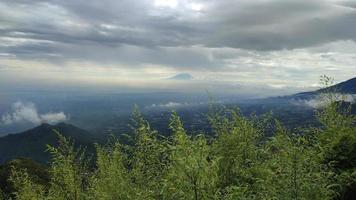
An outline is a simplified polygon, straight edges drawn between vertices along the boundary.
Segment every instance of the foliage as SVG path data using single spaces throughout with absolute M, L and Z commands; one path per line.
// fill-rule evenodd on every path
M 52 198 L 60 200 L 74 200 L 83 199 L 85 196 L 85 183 L 87 180 L 87 161 L 84 160 L 84 153 L 81 149 L 75 150 L 74 146 L 74 142 L 62 136 L 58 132 L 59 140 L 59 147 L 57 148 L 48 145 L 48 150 L 52 156 L 51 168 L 50 169 L 51 177 L 49 193 Z
M 193 137 L 188 136 L 185 131 L 182 123 L 176 112 L 173 112 L 171 118 L 169 126 L 173 133 L 172 141 L 170 147 L 170 166 L 168 170 L 167 175 L 164 180 L 164 189 L 165 199 L 192 199 L 196 200 L 201 199 L 213 199 L 216 190 L 217 170 L 215 160 L 212 159 L 210 149 L 204 136 L 200 135 Z
M 0 187 L 0 200 L 1 200 L 5 199 L 5 195 L 1 189 Z
M 134 109 L 132 126 L 133 130 L 129 144 L 125 145 L 113 138 L 105 145 L 96 145 L 95 168 L 90 170 L 83 149 L 76 150 L 71 140 L 59 135 L 59 147 L 47 147 L 52 156 L 49 185 L 45 187 L 34 179 L 27 170 L 13 168 L 10 179 L 16 189 L 14 193 L 15 199 L 66 199 L 73 200 L 100 199 L 104 200 L 129 199 L 160 199 L 164 200 L 183 199 L 193 200 L 220 199 L 259 199 L 304 200 L 351 199 L 355 193 L 356 181 L 356 140 L 355 117 L 336 102 L 332 101 L 325 108 L 316 113 L 323 127 L 306 130 L 307 134 L 297 134 L 287 129 L 278 121 L 271 122 L 270 114 L 259 119 L 255 117 L 249 118 L 242 115 L 238 109 L 229 109 L 212 106 L 211 112 L 208 117 L 215 134 L 214 138 L 209 138 L 204 134 L 193 135 L 187 133 L 183 127 L 183 123 L 176 112 L 172 113 L 169 126 L 172 133 L 170 137 L 160 136 L 142 116 L 137 107 Z M 275 133 L 270 137 L 264 136 L 266 127 Z
M 89 190 L 90 195 L 88 199 L 132 199 L 133 197 L 132 185 L 130 184 L 128 171 L 125 168 L 123 161 L 121 150 L 121 145 L 115 142 L 111 144 L 103 147 L 97 145 L 97 168 L 93 174 L 90 181 Z
M 14 169 L 10 178 L 10 180 L 14 185 L 15 190 L 14 195 L 15 199 L 22 200 L 37 200 L 44 199 L 44 188 L 40 185 L 33 182 L 28 174 L 25 169 L 18 170 Z
M 18 158 L 0 166 L 0 191 L 2 191 L 2 195 L 5 199 L 5 196 L 13 196 L 12 194 L 16 191 L 13 184 L 12 183 L 9 179 L 14 170 L 19 171 L 27 172 L 30 177 L 29 178 L 35 183 L 43 186 L 47 185 L 50 179 L 48 171 L 46 167 L 39 164 L 29 159 L 25 158 Z
M 167 169 L 167 151 L 165 143 L 158 140 L 156 131 L 152 130 L 148 122 L 142 116 L 137 107 L 135 107 L 133 113 L 133 117 L 134 141 L 133 146 L 129 148 L 132 158 L 128 160 L 130 168 L 130 176 L 133 183 L 135 187 L 135 193 L 139 196 L 136 198 L 143 199 L 158 199 L 162 198 L 162 186 L 163 182 L 161 181 Z

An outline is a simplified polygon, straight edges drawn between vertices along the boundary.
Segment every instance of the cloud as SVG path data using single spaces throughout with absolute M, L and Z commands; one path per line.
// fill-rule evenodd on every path
M 354 0 L 258 0 L 254 1 L 244 0 L 174 0 L 164 1 L 142 0 L 105 0 L 99 1 L 73 0 L 69 1 L 51 0 L 2 0 L 0 6 L 0 70 L 11 71 L 10 80 L 22 73 L 25 78 L 49 77 L 50 80 L 58 79 L 91 79 L 102 75 L 117 79 L 129 79 L 133 82 L 153 77 L 160 80 L 171 75 L 186 72 L 196 77 L 209 77 L 210 73 L 220 80 L 226 80 L 236 83 L 244 83 L 268 85 L 309 86 L 316 82 L 321 74 L 333 74 L 336 80 L 342 80 L 356 76 L 354 68 L 356 39 L 356 13 Z M 0 80 L 8 79 L 7 71 L 0 75 Z
M 169 108 L 167 109 L 181 107 L 191 105 L 187 103 L 172 102 L 168 102 L 168 103 L 157 104 L 153 104 L 147 108 Z
M 352 1 L 320 0 L 281 0 L 253 1 L 239 0 L 235 1 L 223 0 L 216 1 L 184 0 L 174 1 L 174 6 L 157 6 L 157 1 L 140 0 L 136 1 L 122 0 L 123 1 L 105 0 L 99 3 L 82 0 L 64 1 L 53 0 L 49 1 L 8 1 L 3 1 L 0 5 L 5 26 L 1 30 L 1 34 L 9 39 L 17 38 L 22 40 L 19 46 L 29 45 L 28 51 L 18 52 L 14 49 L 9 51 L 20 54 L 37 53 L 45 53 L 57 46 L 86 45 L 93 44 L 106 47 L 117 46 L 125 44 L 143 47 L 170 47 L 199 45 L 213 47 L 227 47 L 258 50 L 266 50 L 291 49 L 311 46 L 339 40 L 356 40 L 355 31 L 352 27 L 356 26 L 355 18 L 356 14 L 351 5 Z M 41 47 L 35 46 L 36 42 L 41 43 Z
M 59 113 L 49 113 L 40 115 L 40 117 L 42 121 L 43 122 L 53 124 L 57 124 L 55 123 L 62 122 L 68 120 L 67 116 L 62 112 L 57 112 Z
M 202 102 L 204 101 L 196 102 L 178 102 L 170 101 L 166 103 L 153 104 L 149 106 L 146 106 L 145 109 L 174 109 L 187 107 L 200 106 L 206 105 L 209 103 L 207 102 Z M 219 103 L 223 103 L 222 99 L 216 102 Z
M 20 101 L 13 103 L 11 113 L 4 114 L 1 119 L 2 119 L 2 123 L 5 125 L 10 125 L 12 124 L 25 122 L 33 124 L 38 125 L 42 123 L 47 123 L 54 124 L 68 120 L 68 118 L 63 112 L 39 114 L 35 105 L 36 104 L 30 103 L 24 103 Z
M 294 105 L 311 107 L 312 108 L 322 108 L 329 104 L 330 102 L 330 97 L 323 95 L 321 95 L 309 100 L 292 100 L 292 102 Z M 333 94 L 333 99 L 337 101 L 341 101 L 353 103 L 356 99 L 356 95 L 354 94 Z

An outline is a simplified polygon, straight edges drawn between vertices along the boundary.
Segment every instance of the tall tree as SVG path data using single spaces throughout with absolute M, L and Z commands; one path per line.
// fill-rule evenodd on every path
M 203 135 L 199 135 L 193 138 L 187 135 L 183 127 L 183 124 L 176 112 L 173 112 L 171 116 L 169 127 L 173 133 L 172 143 L 170 147 L 171 152 L 170 156 L 171 164 L 167 175 L 165 179 L 165 199 L 189 199 L 194 200 L 213 199 L 216 192 L 216 166 L 215 161 L 211 156 L 210 148 L 206 141 L 205 137 Z
M 51 177 L 49 193 L 52 198 L 59 200 L 80 200 L 85 198 L 86 184 L 88 178 L 87 161 L 84 155 L 84 150 L 80 148 L 76 150 L 74 147 L 74 142 L 68 139 L 56 132 L 59 137 L 59 147 L 48 146 L 48 150 L 52 156 L 52 160 L 50 169 Z
M 152 130 L 147 120 L 143 118 L 136 105 L 133 112 L 133 116 L 134 144 L 131 149 L 131 153 L 132 157 L 130 163 L 131 169 L 131 177 L 137 189 L 136 193 L 142 196 L 140 198 L 153 199 L 161 199 L 162 193 L 162 178 L 166 172 L 167 164 L 167 152 L 165 143 L 157 139 L 157 131 Z
M 224 117 L 220 117 L 213 121 L 213 126 L 218 127 L 215 131 L 217 133 L 217 137 L 213 145 L 214 153 L 218 158 L 219 174 L 218 172 L 219 180 L 219 187 L 223 190 L 230 187 L 235 187 L 234 191 L 237 192 L 236 187 L 238 187 L 240 191 L 249 191 L 252 196 L 256 188 L 254 188 L 259 178 L 257 174 L 259 173 L 258 166 L 260 162 L 259 156 L 258 145 L 260 139 L 261 133 L 254 125 L 251 121 L 241 115 L 238 110 L 232 109 L 234 110 L 228 110 Z
M 33 182 L 25 169 L 19 169 L 13 168 L 12 175 L 10 179 L 10 180 L 13 184 L 16 191 L 14 194 L 13 194 L 16 200 L 44 200 L 45 198 L 45 194 L 44 196 L 45 191 L 43 187 L 43 186 L 40 185 Z
M 118 141 L 112 141 L 103 147 L 96 144 L 97 159 L 96 160 L 96 169 L 93 175 L 90 179 L 90 189 L 88 199 L 114 200 L 115 199 L 119 200 L 134 199 L 133 187 L 130 181 L 129 177 L 128 172 L 123 162 L 122 148 Z

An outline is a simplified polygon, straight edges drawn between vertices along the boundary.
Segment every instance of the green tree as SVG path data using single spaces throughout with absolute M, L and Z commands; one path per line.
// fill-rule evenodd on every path
M 266 145 L 266 150 L 268 157 L 263 168 L 268 170 L 268 176 L 266 176 L 266 189 L 268 197 L 274 197 L 278 199 L 331 199 L 332 195 L 329 191 L 328 187 L 330 186 L 329 176 L 328 172 L 321 163 L 317 153 L 314 148 L 304 136 L 298 135 L 291 135 L 278 121 L 276 124 L 276 131 L 274 135 Z
M 40 185 L 33 182 L 25 169 L 19 169 L 13 168 L 12 175 L 10 178 L 10 180 L 13 184 L 16 191 L 16 192 L 13 194 L 16 200 L 40 200 L 45 199 L 44 192 L 45 192 L 43 186 Z
M 49 189 L 46 187 L 48 184 L 50 179 L 48 171 L 46 167 L 31 160 L 27 158 L 19 158 L 8 162 L 3 165 L 0 165 L 0 191 L 1 189 L 3 193 L 4 194 L 2 195 L 7 197 L 12 195 L 15 191 L 13 183 L 9 180 L 11 176 L 13 173 L 14 169 L 16 169 L 16 171 L 25 170 L 28 174 L 31 181 L 36 184 L 41 185 L 46 189 Z
M 138 198 L 153 199 L 162 199 L 162 178 L 166 172 L 167 167 L 168 163 L 166 146 L 164 142 L 157 139 L 157 131 L 152 130 L 147 120 L 144 119 L 139 111 L 136 105 L 133 112 L 133 119 L 134 141 L 133 147 L 130 148 L 132 157 L 129 162 L 132 169 L 130 174 L 136 189 L 136 194 L 138 194 Z
M 0 200 L 4 200 L 5 199 L 5 195 L 3 193 L 1 189 L 0 190 Z
M 85 160 L 84 151 L 80 148 L 76 151 L 74 147 L 74 142 L 68 139 L 61 135 L 57 132 L 59 139 L 59 146 L 57 147 L 48 146 L 48 150 L 52 156 L 52 160 L 50 169 L 51 177 L 49 195 L 52 199 L 61 200 L 76 200 L 85 199 L 86 184 L 88 177 L 87 160 Z
M 261 163 L 259 147 L 258 147 L 261 137 L 261 132 L 254 126 L 253 122 L 242 116 L 240 112 L 236 109 L 227 111 L 222 118 L 220 114 L 212 120 L 212 125 L 217 135 L 213 145 L 214 154 L 218 159 L 217 163 L 219 168 L 218 173 L 219 178 L 218 182 L 219 186 L 222 190 L 228 189 L 230 187 L 235 188 L 231 191 L 236 191 L 236 187 L 242 191 L 246 191 L 250 194 L 244 194 L 243 197 L 254 196 L 258 190 L 258 183 L 262 175 L 260 174 L 259 165 Z
M 318 141 L 319 150 L 324 164 L 331 167 L 337 176 L 337 182 L 340 186 L 334 188 L 335 192 L 339 193 L 339 199 L 352 199 L 355 194 L 356 196 L 356 181 L 355 177 L 356 165 L 356 126 L 355 128 L 356 120 L 356 116 L 351 114 L 349 107 L 345 107 L 342 102 L 332 102 L 317 114 L 322 126 L 315 134 Z
M 129 179 L 128 172 L 123 163 L 122 148 L 118 141 L 113 141 L 115 142 L 109 143 L 103 147 L 96 145 L 97 158 L 96 161 L 96 169 L 93 175 L 90 180 L 90 186 L 89 199 L 114 200 L 120 200 L 133 199 L 132 186 Z
M 216 192 L 216 165 L 215 161 L 211 156 L 210 148 L 204 136 L 203 135 L 199 135 L 193 138 L 187 135 L 183 127 L 183 124 L 176 112 L 173 112 L 171 116 L 169 127 L 173 133 L 172 143 L 170 147 L 171 152 L 170 156 L 171 164 L 165 180 L 165 199 L 190 199 L 194 200 L 213 199 Z

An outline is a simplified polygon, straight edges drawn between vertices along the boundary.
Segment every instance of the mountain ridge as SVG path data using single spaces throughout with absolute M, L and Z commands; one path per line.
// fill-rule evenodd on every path
M 318 95 L 322 93 L 333 92 L 335 92 L 343 94 L 356 94 L 356 77 L 349 79 L 328 87 L 319 89 L 314 91 L 310 91 L 302 92 L 290 95 L 284 96 L 280 96 L 276 98 L 279 98 L 286 99 L 309 100 L 314 98 Z
M 66 123 L 61 123 L 54 125 L 44 123 L 36 127 L 23 132 L 18 133 L 14 134 L 9 134 L 0 138 L 0 164 L 4 163 L 10 160 L 21 157 L 33 159 L 34 161 L 45 164 L 49 161 L 50 157 L 49 153 L 46 150 L 46 145 L 57 146 L 58 144 L 58 136 L 54 130 L 58 131 L 61 134 L 74 140 L 76 146 L 85 146 L 88 150 L 90 152 L 94 150 L 93 144 L 96 142 L 100 142 L 101 138 L 85 130 Z

